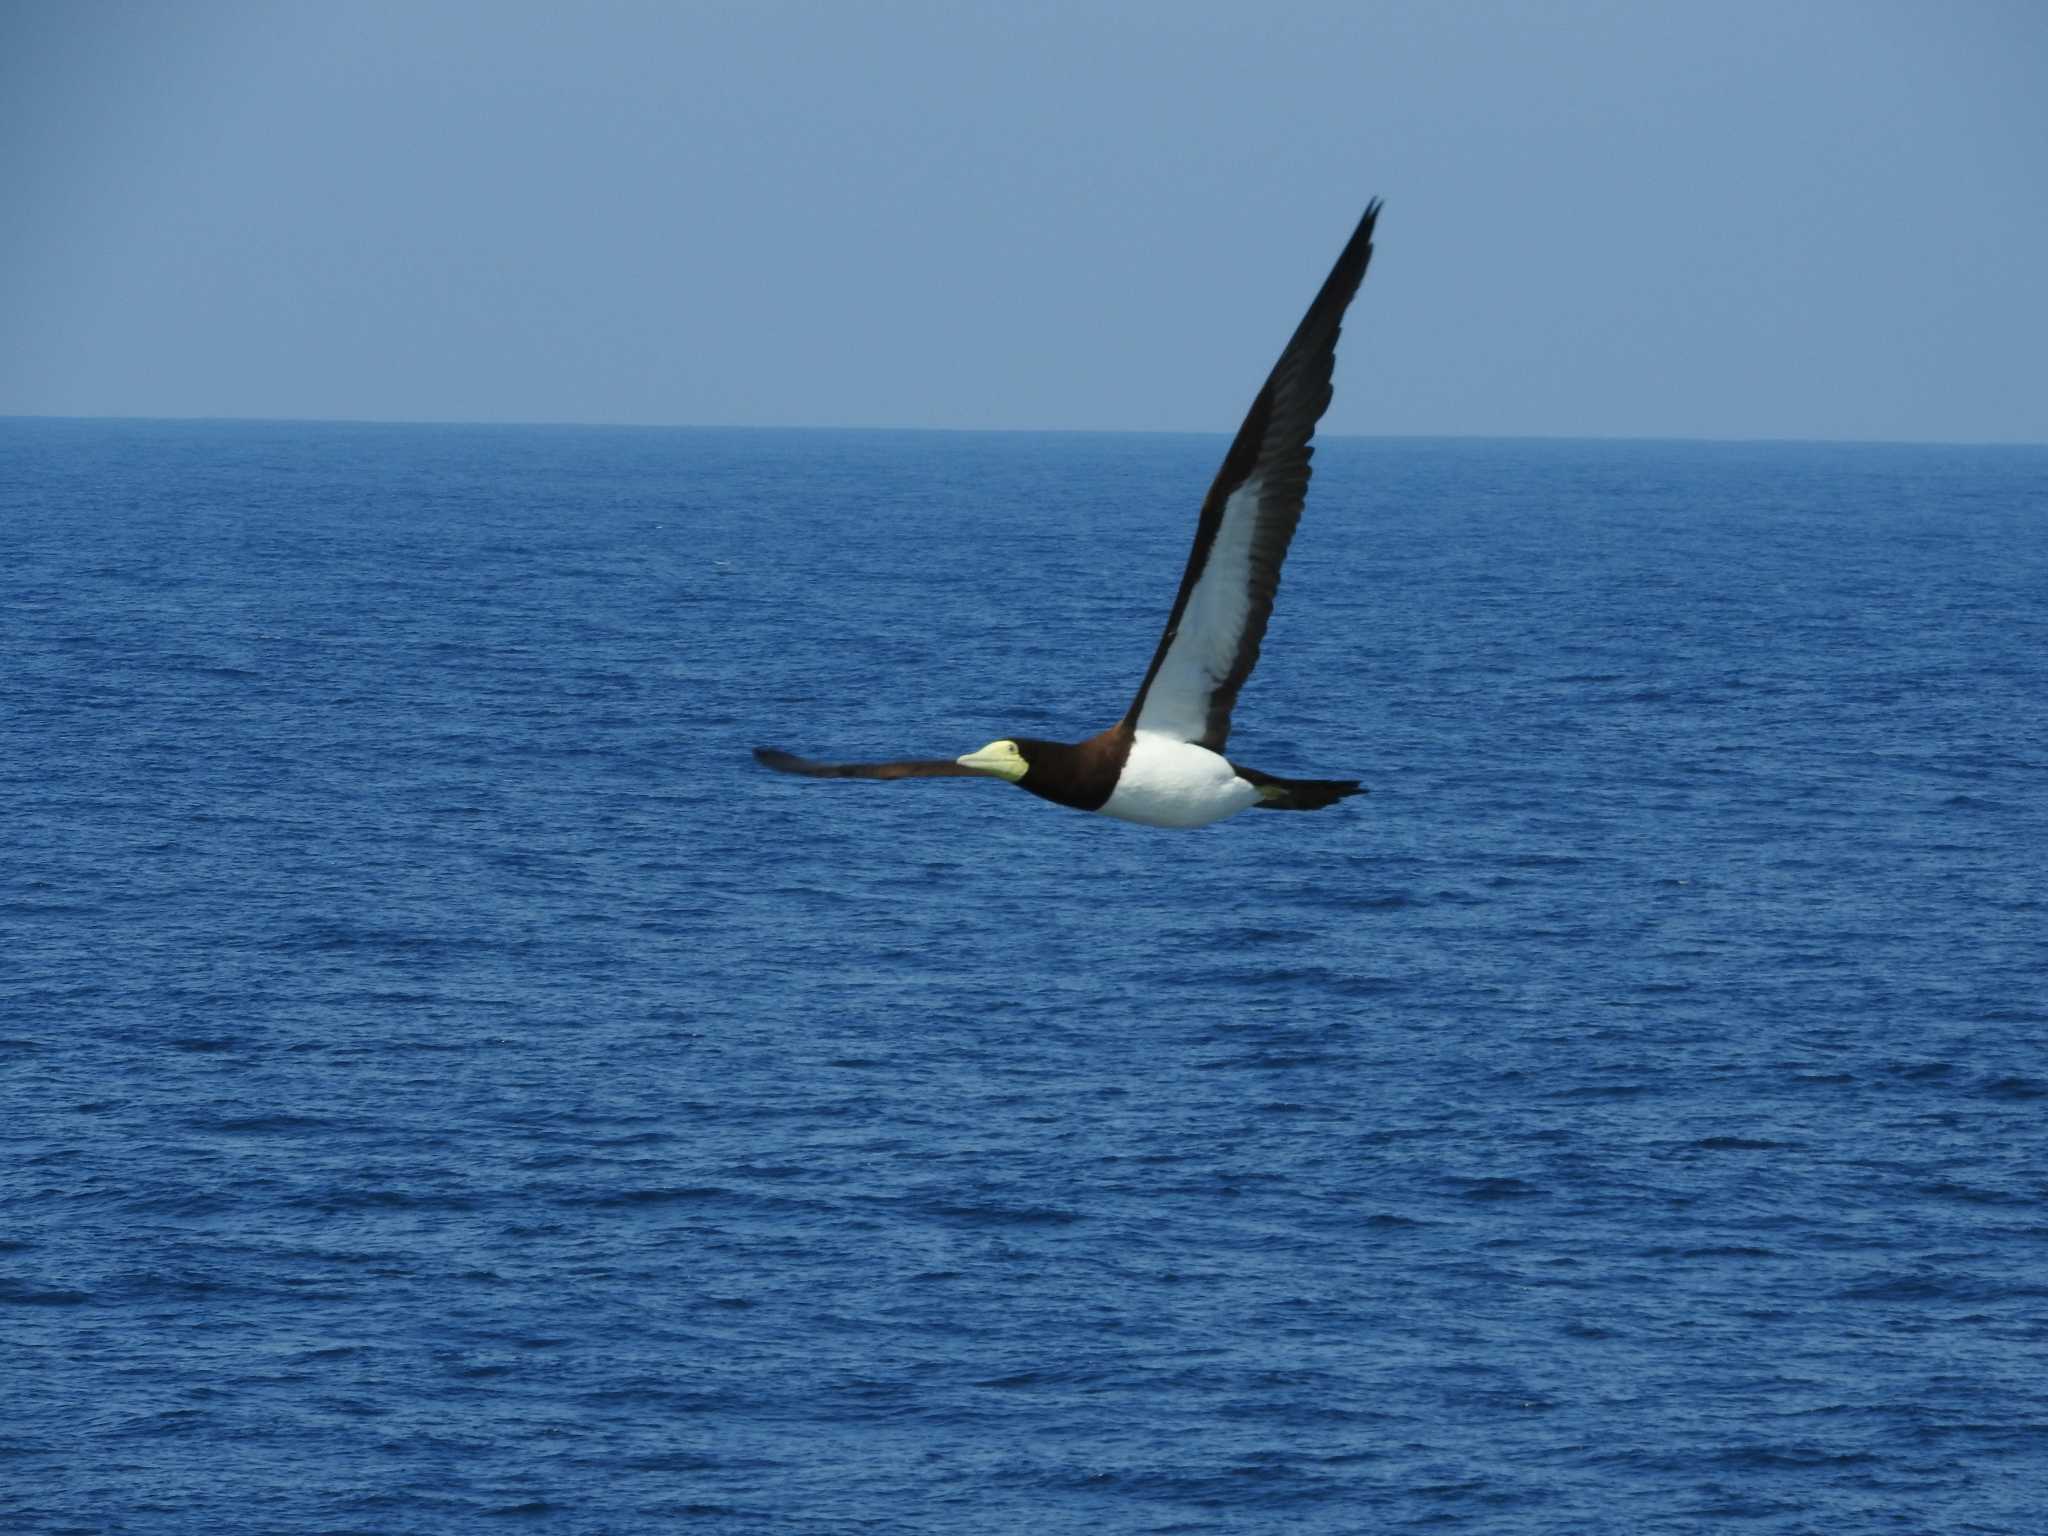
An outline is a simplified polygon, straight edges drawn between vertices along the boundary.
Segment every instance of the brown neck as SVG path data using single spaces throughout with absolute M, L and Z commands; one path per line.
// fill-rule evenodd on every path
M 1026 775 L 1017 783 L 1029 792 L 1059 804 L 1085 811 L 1098 811 L 1111 797 L 1131 745 L 1133 729 L 1128 719 L 1076 745 L 1019 738 L 1018 744 L 1029 766 Z

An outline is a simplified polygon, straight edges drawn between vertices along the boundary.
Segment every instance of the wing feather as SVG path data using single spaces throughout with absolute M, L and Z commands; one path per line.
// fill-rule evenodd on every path
M 886 780 L 914 778 L 963 777 L 987 777 L 985 770 L 966 767 L 950 760 L 905 760 L 876 763 L 828 763 L 805 759 L 775 748 L 755 747 L 752 753 L 758 762 L 775 771 L 816 778 L 840 778 Z
M 1342 318 L 1369 265 L 1379 202 L 1373 200 L 1248 412 L 1203 505 L 1191 554 L 1163 636 L 1126 719 L 1138 729 L 1154 730 L 1219 751 L 1226 742 L 1236 696 L 1257 662 L 1286 553 L 1300 516 L 1309 483 L 1312 433 L 1331 400 L 1335 350 Z

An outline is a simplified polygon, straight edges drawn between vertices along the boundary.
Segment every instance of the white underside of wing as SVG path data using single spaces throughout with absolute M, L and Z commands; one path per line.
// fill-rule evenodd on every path
M 1226 501 L 1222 520 L 1201 573 L 1185 607 L 1175 637 L 1147 693 L 1135 727 L 1190 743 L 1206 734 L 1211 693 L 1232 673 L 1243 638 L 1250 609 L 1249 585 L 1260 488 L 1257 479 L 1245 481 Z
M 1258 789 L 1238 776 L 1222 756 L 1180 739 L 1141 728 L 1137 730 L 1117 784 L 1100 814 L 1158 827 L 1189 828 L 1202 826 L 1235 814 L 1259 802 Z

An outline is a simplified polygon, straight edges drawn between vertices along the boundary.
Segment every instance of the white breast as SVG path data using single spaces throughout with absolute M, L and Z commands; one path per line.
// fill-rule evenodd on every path
M 1179 828 L 1198 827 L 1231 816 L 1258 802 L 1257 788 L 1237 776 L 1223 756 L 1193 744 L 1142 729 L 1137 732 L 1115 789 L 1099 814 L 1153 826 Z

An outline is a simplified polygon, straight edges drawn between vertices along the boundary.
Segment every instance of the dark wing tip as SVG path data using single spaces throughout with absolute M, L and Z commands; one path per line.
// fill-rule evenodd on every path
M 1337 259 L 1295 337 L 1297 343 L 1305 341 L 1325 325 L 1330 329 L 1329 342 L 1333 345 L 1336 325 L 1359 287 L 1374 252 L 1373 239 L 1383 202 L 1376 197 L 1370 200 L 1351 236 Z
M 1375 230 L 1377 219 L 1383 207 L 1383 200 L 1375 196 L 1368 203 L 1349 243 L 1354 245 L 1362 241 L 1369 243 Z

